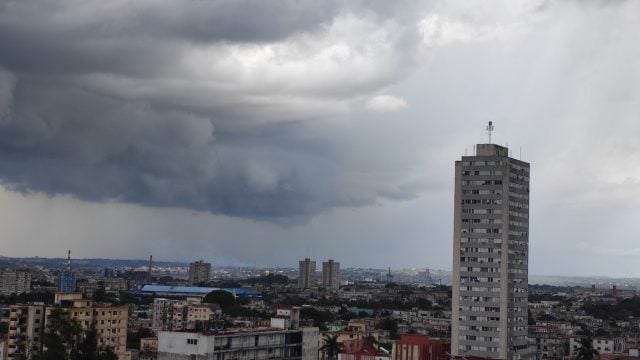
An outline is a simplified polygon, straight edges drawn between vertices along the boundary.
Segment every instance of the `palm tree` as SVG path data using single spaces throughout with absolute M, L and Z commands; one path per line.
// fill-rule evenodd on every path
M 599 358 L 599 352 L 593 348 L 592 339 L 589 337 L 585 337 L 580 339 L 580 347 L 577 352 L 576 360 L 591 360 Z
M 338 335 L 332 335 L 326 334 L 324 338 L 324 345 L 319 349 L 322 354 L 322 359 L 331 360 L 336 360 L 341 350 L 342 350 L 343 344 L 338 342 Z

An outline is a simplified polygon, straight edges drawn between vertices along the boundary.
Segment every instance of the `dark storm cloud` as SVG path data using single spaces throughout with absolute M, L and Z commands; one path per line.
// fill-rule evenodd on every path
M 70 1 L 0 1 L 0 177 L 4 186 L 15 191 L 73 195 L 83 200 L 128 202 L 150 206 L 181 207 L 235 216 L 263 219 L 304 218 L 334 207 L 373 204 L 379 198 L 406 199 L 415 197 L 422 187 L 400 176 L 375 176 L 377 171 L 347 159 L 335 147 L 348 152 L 353 138 L 336 145 L 329 132 L 316 136 L 307 134 L 306 123 L 328 118 L 349 118 L 353 110 L 364 109 L 370 98 L 396 81 L 412 63 L 417 46 L 417 32 L 384 15 L 401 13 L 398 8 L 378 1 L 365 10 L 355 3 L 343 8 L 334 2 L 296 1 L 117 1 L 90 3 Z M 382 111 L 406 107 L 402 99 L 384 96 L 371 108 Z

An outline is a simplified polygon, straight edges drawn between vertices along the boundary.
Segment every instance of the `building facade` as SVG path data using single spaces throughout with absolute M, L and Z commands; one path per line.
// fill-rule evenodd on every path
M 218 305 L 214 304 L 201 304 L 201 298 L 188 298 L 184 300 L 176 300 L 161 298 L 155 298 L 153 305 L 153 312 L 152 329 L 155 331 L 173 331 L 192 330 L 210 328 L 215 314 L 219 309 Z
M 31 273 L 27 271 L 17 270 L 0 270 L 0 295 L 6 295 L 27 293 L 31 291 Z
M 9 310 L 9 326 L 7 336 L 7 344 L 6 359 L 30 359 L 33 354 L 41 353 L 43 349 L 42 341 L 47 324 L 55 311 L 63 311 L 85 331 L 93 324 L 97 332 L 97 345 L 111 347 L 121 360 L 129 360 L 130 354 L 126 351 L 128 306 L 114 307 L 104 304 L 94 304 L 91 300 L 83 299 L 80 293 L 56 293 L 54 306 L 40 305 L 10 305 Z
M 323 288 L 327 291 L 335 291 L 339 290 L 340 282 L 340 263 L 330 259 L 323 263 L 322 274 L 322 284 Z
M 450 343 L 448 339 L 447 340 L 432 338 L 426 335 L 418 334 L 401 334 L 400 340 L 393 344 L 391 360 L 444 360 L 449 359 Z
M 207 263 L 202 260 L 198 260 L 198 261 L 190 263 L 189 268 L 189 285 L 195 285 L 203 283 L 209 283 L 211 279 L 211 263 Z
M 299 269 L 298 288 L 303 289 L 311 288 L 315 286 L 316 262 L 309 259 L 308 257 L 303 260 L 299 261 Z
M 157 360 L 238 360 L 261 359 L 287 359 L 318 360 L 319 329 L 311 327 L 298 330 L 281 330 L 268 328 L 243 331 L 233 331 L 217 333 L 193 332 L 177 332 L 159 331 L 158 336 L 158 343 Z
M 528 256 L 529 192 L 529 164 L 509 157 L 508 148 L 493 144 L 477 144 L 475 156 L 465 156 L 455 163 L 455 186 L 452 293 L 452 329 L 451 350 L 453 355 L 472 355 L 503 359 L 529 359 L 527 339 Z

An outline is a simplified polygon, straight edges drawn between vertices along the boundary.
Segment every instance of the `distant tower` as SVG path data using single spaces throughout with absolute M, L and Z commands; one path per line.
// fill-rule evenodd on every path
M 76 274 L 72 271 L 71 267 L 71 263 L 70 250 L 68 251 L 67 264 L 66 269 L 61 271 L 59 276 L 58 287 L 58 291 L 64 293 L 72 293 L 76 291 Z
M 452 323 L 451 354 L 455 356 L 476 356 L 514 360 L 530 358 L 527 339 L 528 315 L 527 311 L 529 222 L 529 164 L 509 157 L 508 148 L 491 143 L 477 145 L 475 156 L 463 156 L 461 160 L 455 162 L 455 178 L 452 295 Z M 493 126 L 489 123 L 487 130 L 491 133 Z
M 150 255 L 148 267 L 147 282 L 149 284 L 151 283 L 151 279 L 152 265 L 153 259 L 152 255 Z
M 303 260 L 299 261 L 299 268 L 298 289 L 305 289 L 310 288 L 315 286 L 316 262 L 309 259 L 308 257 Z
M 203 283 L 209 283 L 211 274 L 211 263 L 207 263 L 202 260 L 198 260 L 198 261 L 190 263 L 189 270 L 189 285 L 197 285 Z
M 340 263 L 330 259 L 323 263 L 322 274 L 322 284 L 323 288 L 327 291 L 332 292 L 339 290 L 340 280 Z

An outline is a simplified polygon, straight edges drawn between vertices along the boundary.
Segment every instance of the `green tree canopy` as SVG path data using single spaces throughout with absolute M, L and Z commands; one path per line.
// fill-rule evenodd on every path
M 215 290 L 207 294 L 203 299 L 203 303 L 214 303 L 219 305 L 223 311 L 232 307 L 236 306 L 236 300 L 232 293 L 222 290 Z

